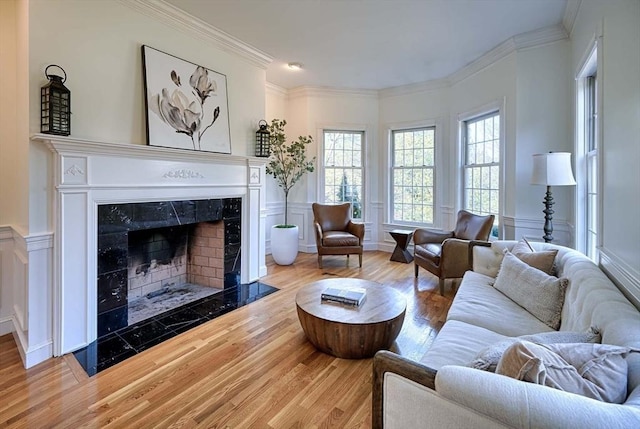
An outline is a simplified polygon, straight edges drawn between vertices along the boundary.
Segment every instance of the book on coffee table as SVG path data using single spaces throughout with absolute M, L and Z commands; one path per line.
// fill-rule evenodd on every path
M 321 295 L 321 301 L 336 302 L 342 304 L 353 306 L 360 306 L 364 300 L 366 295 L 366 289 L 362 288 L 327 288 Z

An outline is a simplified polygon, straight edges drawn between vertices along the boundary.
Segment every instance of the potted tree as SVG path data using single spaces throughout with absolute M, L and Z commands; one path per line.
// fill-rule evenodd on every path
M 266 166 L 266 173 L 272 176 L 283 190 L 285 199 L 284 224 L 274 225 L 271 230 L 271 250 L 274 261 L 280 265 L 290 265 L 295 261 L 298 251 L 298 226 L 288 224 L 288 196 L 291 189 L 302 177 L 305 173 L 314 171 L 314 165 L 315 157 L 307 161 L 306 154 L 306 146 L 314 141 L 311 136 L 299 136 L 297 140 L 287 143 L 284 128 L 286 124 L 286 120 L 273 119 L 268 128 L 270 135 L 270 159 Z

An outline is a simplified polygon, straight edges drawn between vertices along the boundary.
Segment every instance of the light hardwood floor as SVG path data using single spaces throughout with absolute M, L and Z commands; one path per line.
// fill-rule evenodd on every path
M 358 268 L 357 258 L 352 258 L 347 268 L 345 256 L 325 256 L 323 269 L 318 269 L 316 255 L 300 253 L 294 266 L 276 266 L 268 257 L 268 275 L 260 280 L 281 290 L 256 302 L 211 321 L 137 355 L 92 377 L 88 377 L 72 355 L 51 359 L 28 370 L 23 369 L 12 335 L 0 336 L 0 428 L 86 427 L 259 428 L 284 428 L 371 427 L 371 385 L 372 359 L 358 360 L 339 359 L 317 351 L 306 339 L 298 321 L 295 306 L 295 294 L 302 285 L 324 278 L 353 277 L 376 281 L 401 292 L 407 299 L 407 312 L 403 327 L 392 350 L 408 358 L 421 359 L 444 322 L 453 294 L 449 287 L 444 297 L 439 295 L 437 279 L 422 269 L 418 279 L 414 280 L 413 265 L 389 261 L 390 253 L 366 251 L 362 268 Z

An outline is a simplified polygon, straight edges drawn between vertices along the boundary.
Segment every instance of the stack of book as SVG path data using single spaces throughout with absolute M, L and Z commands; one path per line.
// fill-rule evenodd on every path
M 333 302 L 351 306 L 360 306 L 364 300 L 366 295 L 366 289 L 362 288 L 327 288 L 321 295 L 321 301 Z

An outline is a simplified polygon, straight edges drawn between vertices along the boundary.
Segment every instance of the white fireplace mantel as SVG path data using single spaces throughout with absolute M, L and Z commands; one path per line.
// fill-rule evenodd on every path
M 79 349 L 93 342 L 97 336 L 97 206 L 101 204 L 227 198 L 236 197 L 242 198 L 241 283 L 251 283 L 266 273 L 265 256 L 265 159 L 129 144 L 102 142 L 40 134 L 35 134 L 31 139 L 46 145 L 54 155 L 52 182 L 50 188 L 54 194 L 50 215 L 54 226 L 53 295 L 53 354 L 57 356 Z

